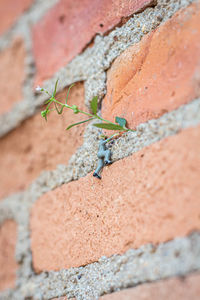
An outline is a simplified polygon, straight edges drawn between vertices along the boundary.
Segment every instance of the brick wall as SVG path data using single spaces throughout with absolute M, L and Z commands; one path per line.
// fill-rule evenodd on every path
M 123 299 L 185 299 L 199 299 L 200 273 L 200 56 L 200 0 L 135 0 L 123 1 L 55 0 L 47 1 L 37 0 L 17 1 L 7 0 L 0 3 L 0 74 L 1 105 L 0 110 L 0 267 L 0 299 Z M 66 111 L 61 116 L 51 113 L 46 123 L 40 113 L 47 98 L 46 94 L 36 93 L 35 88 L 38 84 L 52 92 L 57 77 L 59 82 L 56 96 L 60 101 L 64 99 L 69 86 L 75 83 L 70 92 L 69 103 L 89 112 L 92 96 L 99 96 L 99 114 L 113 122 L 116 116 L 126 118 L 129 127 L 137 131 L 126 133 L 114 140 L 111 146 L 113 164 L 104 168 L 101 181 L 91 176 L 97 164 L 97 151 L 101 130 L 86 124 L 64 131 L 75 119 L 83 121 L 84 117 Z

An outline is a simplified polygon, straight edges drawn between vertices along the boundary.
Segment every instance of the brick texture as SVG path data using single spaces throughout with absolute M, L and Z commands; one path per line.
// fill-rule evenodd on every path
M 199 300 L 200 292 L 200 274 L 195 274 L 189 276 L 185 278 L 177 278 L 169 279 L 159 282 L 144 284 L 134 288 L 132 288 L 115 293 L 101 297 L 100 300 L 159 300 Z
M 7 49 L 0 53 L 0 74 L 1 78 L 0 83 L 1 99 L 0 114 L 8 112 L 16 102 L 21 101 L 23 97 L 22 90 L 22 85 L 25 78 L 24 68 L 24 64 L 25 52 L 23 41 L 18 37 L 13 43 L 11 47 Z
M 0 140 L 1 155 L 0 158 L 0 175 L 1 179 L 0 184 L 0 198 L 7 196 L 7 195 L 24 189 L 44 170 L 50 170 L 55 169 L 58 164 L 67 164 L 68 160 L 78 147 L 82 144 L 83 138 L 84 124 L 73 128 L 66 132 L 65 128 L 72 123 L 73 123 L 76 117 L 71 110 L 65 110 L 62 115 L 58 115 L 54 112 L 48 116 L 48 121 L 46 122 L 41 116 L 40 112 L 31 118 L 27 120 L 19 127 Z M 80 108 L 85 109 L 84 104 L 84 88 L 82 83 L 77 84 L 71 89 L 68 104 L 77 104 Z M 66 90 L 57 96 L 57 99 L 63 100 L 66 96 Z M 78 120 L 85 119 L 85 117 L 77 115 Z M 12 172 L 8 172 L 8 170 L 12 170 Z
M 129 157 L 119 161 L 104 169 L 102 181 L 95 179 L 91 174 L 77 181 L 71 182 L 43 195 L 33 206 L 31 217 L 31 241 L 34 267 L 37 272 L 44 270 L 58 270 L 64 268 L 81 266 L 99 259 L 103 255 L 109 256 L 113 254 L 122 253 L 130 248 L 136 248 L 147 243 L 161 243 L 179 236 L 183 236 L 196 229 L 200 229 L 200 187 L 199 183 L 200 167 L 200 126 L 182 131 L 178 135 L 169 137 L 142 150 Z
M 15 222 L 10 220 L 8 220 L 2 224 L 0 228 L 0 291 L 5 289 L 14 287 L 15 283 L 16 274 L 17 266 L 14 255 L 15 255 L 15 248 L 17 235 L 16 230 L 17 232 L 17 227 Z
M 1 0 L 0 3 L 0 20 L 1 18 L 0 27 L 0 34 L 4 33 L 4 32 L 10 28 L 21 14 L 30 6 L 33 1 L 34 0 Z
M 130 127 L 134 128 L 137 125 L 150 119 L 159 117 L 164 113 L 175 109 L 181 105 L 190 101 L 200 95 L 200 42 L 199 38 L 200 34 L 200 1 L 179 12 L 153 32 L 144 37 L 139 43 L 132 46 L 126 50 L 116 59 L 107 75 L 107 94 L 103 102 L 102 112 L 104 117 L 111 120 L 116 116 L 120 116 L 127 119 Z
M 105 33 L 120 22 L 122 17 L 126 17 L 154 3 L 154 0 L 141 0 L 137 1 L 133 0 L 128 1 L 122 0 L 113 1 L 101 0 L 81 0 L 83 1 L 75 0 L 61 0 L 58 4 L 51 9 L 35 26 L 33 30 L 33 41 L 34 53 L 36 61 L 37 74 L 35 80 L 36 84 L 40 84 L 44 80 L 50 77 L 55 71 L 64 66 L 84 48 L 89 43 L 96 33 Z

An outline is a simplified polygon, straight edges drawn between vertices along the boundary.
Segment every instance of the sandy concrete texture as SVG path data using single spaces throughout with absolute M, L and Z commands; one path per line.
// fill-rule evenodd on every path
M 149 282 L 166 278 L 173 276 L 186 276 L 187 274 L 200 269 L 200 235 L 196 232 L 187 237 L 179 238 L 157 246 L 149 245 L 144 246 L 136 250 L 132 249 L 121 255 L 115 255 L 109 258 L 103 257 L 98 261 L 83 267 L 64 270 L 57 272 L 44 272 L 37 276 L 33 274 L 26 279 L 21 277 L 17 283 L 17 289 L 13 290 L 9 290 L 0 294 L 0 300 L 23 300 L 27 297 L 33 297 L 34 300 L 43 299 L 49 299 L 57 297 L 66 296 L 70 299 L 74 297 L 79 300 L 98 300 L 100 296 L 114 292 L 128 287 L 132 287 L 145 282 Z
M 143 36 L 173 16 L 178 10 L 187 6 L 191 3 L 198 0 L 183 0 L 179 1 L 171 0 L 158 0 L 158 4 L 153 8 L 147 8 L 142 12 L 135 15 L 123 26 L 115 29 L 106 36 L 97 35 L 94 41 L 94 46 L 88 48 L 81 54 L 76 57 L 66 66 L 62 68 L 49 80 L 44 83 L 44 87 L 51 90 L 54 85 L 57 78 L 60 78 L 59 91 L 74 82 L 81 81 L 85 81 L 85 100 L 88 106 L 93 96 L 98 95 L 100 101 L 106 93 L 106 72 L 115 58 L 119 56 L 126 48 L 140 41 Z M 7 35 L 0 40 L 0 48 L 4 48 L 8 45 L 7 40 L 11 40 L 15 35 L 20 34 L 24 38 L 28 54 L 26 62 L 26 71 L 29 78 L 25 81 L 24 90 L 24 100 L 18 104 L 9 112 L 0 117 L 0 135 L 3 135 L 18 125 L 23 120 L 29 117 L 35 113 L 37 109 L 46 99 L 46 95 L 39 95 L 35 96 L 32 85 L 34 80 L 34 60 L 31 52 L 32 46 L 30 38 L 30 28 L 29 24 L 33 24 L 44 15 L 46 9 L 55 3 L 53 0 L 46 5 L 46 1 L 41 4 L 41 13 L 37 15 L 37 5 L 40 5 L 39 0 L 28 15 Z M 24 27 L 24 21 L 28 25 Z M 139 22 L 140 26 L 136 26 Z

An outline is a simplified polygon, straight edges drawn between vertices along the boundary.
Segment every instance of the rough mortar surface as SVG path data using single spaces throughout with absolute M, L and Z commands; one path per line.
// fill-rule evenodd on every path
M 196 232 L 187 237 L 179 238 L 157 246 L 153 245 L 146 245 L 136 250 L 132 249 L 128 250 L 124 255 L 115 255 L 109 258 L 103 257 L 97 262 L 88 265 L 83 267 L 73 268 L 66 270 L 62 270 L 58 272 L 45 272 L 38 275 L 32 275 L 25 281 L 23 277 L 18 280 L 18 288 L 14 290 L 9 290 L 0 295 L 0 299 L 5 300 L 22 300 L 26 297 L 34 297 L 34 300 L 43 299 L 49 299 L 66 295 L 69 298 L 76 297 L 77 300 L 93 300 L 98 299 L 102 295 L 117 291 L 129 287 L 135 286 L 144 282 L 148 282 L 173 276 L 185 276 L 186 274 L 200 269 L 200 235 Z
M 67 166 L 62 165 L 58 166 L 56 170 L 48 172 L 43 172 L 29 187 L 25 192 L 13 195 L 0 202 L 0 223 L 3 223 L 7 219 L 13 219 L 19 224 L 18 229 L 18 241 L 16 251 L 16 258 L 19 263 L 20 261 L 20 267 L 17 272 L 18 273 L 18 277 L 17 281 L 21 282 L 33 275 L 31 260 L 29 233 L 29 211 L 32 204 L 34 202 L 45 193 L 63 184 L 72 180 L 75 180 L 86 175 L 93 170 L 96 164 L 96 156 L 95 147 L 98 148 L 98 135 L 99 131 L 89 125 L 86 130 L 84 138 L 85 140 L 83 145 L 72 158 Z M 200 99 L 197 99 L 192 102 L 164 115 L 160 118 L 155 120 L 151 120 L 146 123 L 139 125 L 135 133 L 129 133 L 114 142 L 112 146 L 113 159 L 114 161 L 130 155 L 155 142 L 165 137 L 176 134 L 178 132 L 182 129 L 198 125 L 200 122 Z
M 94 95 L 98 95 L 101 100 L 106 92 L 106 71 L 117 56 L 118 57 L 129 46 L 139 42 L 143 36 L 173 16 L 178 10 L 187 6 L 191 3 L 198 0 L 182 0 L 178 1 L 172 0 L 157 0 L 158 4 L 154 7 L 147 8 L 143 12 L 136 14 L 124 25 L 115 29 L 106 36 L 97 35 L 94 41 L 94 46 L 85 50 L 84 52 L 75 58 L 66 66 L 62 68 L 49 80 L 44 83 L 44 87 L 51 90 L 54 85 L 57 78 L 61 79 L 59 87 L 60 90 L 74 82 L 85 80 L 85 98 L 87 106 Z M 30 74 L 30 80 L 26 82 L 24 87 L 25 99 L 12 110 L 8 113 L 0 117 L 0 135 L 3 135 L 18 125 L 23 120 L 35 113 L 37 109 L 46 99 L 46 95 L 40 95 L 34 100 L 34 94 L 32 90 L 33 76 L 31 72 L 33 71 L 31 67 L 33 60 L 29 50 L 29 57 L 27 64 L 27 69 Z M 46 8 L 45 1 L 36 1 L 36 6 L 33 5 L 33 11 L 29 13 L 24 21 L 28 22 L 32 24 L 42 17 Z M 22 29 L 22 24 L 18 24 L 10 35 L 11 38 L 21 30 L 22 31 L 26 44 L 27 49 L 30 50 L 31 46 L 30 39 L 30 28 L 25 26 L 26 29 Z M 8 34 L 6 37 L 0 40 L 0 48 L 5 47 L 5 40 L 9 38 Z M 37 9 L 34 10 L 41 3 L 41 15 L 36 16 Z M 54 1 L 49 1 L 48 6 L 53 5 Z
M 17 272 L 16 290 L 10 290 L 0 294 L 0 299 L 14 299 L 19 300 L 29 296 L 38 299 L 47 299 L 64 295 L 81 299 L 96 299 L 102 295 L 144 282 L 155 280 L 175 275 L 184 275 L 200 268 L 199 258 L 200 254 L 200 238 L 198 234 L 194 234 L 188 237 L 175 240 L 157 247 L 148 245 L 136 250 L 130 250 L 122 256 L 116 255 L 110 258 L 104 257 L 97 262 L 84 267 L 76 268 L 54 272 L 42 273 L 36 276 L 32 269 L 32 258 L 30 248 L 29 225 L 29 209 L 38 197 L 64 183 L 83 177 L 93 170 L 96 165 L 96 151 L 98 144 L 98 130 L 89 125 L 84 133 L 84 144 L 72 157 L 68 165 L 59 165 L 55 170 L 43 172 L 25 191 L 7 198 L 0 202 L 0 225 L 8 218 L 15 220 L 18 225 L 18 236 L 16 252 L 16 259 L 19 265 Z M 177 1 L 173 0 L 158 0 L 158 5 L 134 16 L 123 26 L 114 30 L 106 36 L 96 36 L 93 46 L 85 51 L 66 66 L 58 71 L 53 78 L 45 82 L 44 86 L 51 90 L 57 78 L 60 78 L 59 91 L 73 82 L 85 80 L 85 96 L 87 105 L 92 97 L 98 94 L 102 99 L 106 92 L 106 71 L 114 60 L 129 46 L 139 42 L 143 36 L 173 16 L 179 9 L 183 8 L 196 1 L 188 0 Z M 36 23 L 57 0 L 36 0 L 29 11 L 17 22 L 15 26 L 0 39 L 0 49 L 3 50 L 9 47 L 10 43 L 15 36 L 22 35 L 28 55 L 25 68 L 28 78 L 24 85 L 24 91 L 25 100 L 15 105 L 14 109 L 0 117 L 0 135 L 4 135 L 19 124 L 23 120 L 34 114 L 46 98 L 42 95 L 35 96 L 32 90 L 34 68 L 33 64 L 34 60 L 31 53 L 30 26 Z M 163 138 L 176 133 L 182 129 L 200 124 L 200 99 L 196 99 L 191 103 L 171 112 L 156 120 L 152 120 L 138 126 L 136 133 L 129 133 L 114 142 L 112 146 L 113 161 L 128 156 L 153 143 Z M 93 57 L 98 58 L 99 65 Z M 136 25 L 140 22 L 140 28 Z
M 128 48 L 116 59 L 107 73 L 107 92 L 102 104 L 102 116 L 106 119 L 114 121 L 116 115 L 126 119 L 130 128 L 135 128 L 135 126 L 148 120 L 157 118 L 164 113 L 171 111 L 188 102 L 200 96 L 200 44 L 199 40 L 200 32 L 200 2 L 194 3 L 185 9 L 178 11 L 173 17 L 162 24 L 152 32 L 143 37 L 141 41 Z
M 184 236 L 193 230 L 200 230 L 200 187 L 199 183 L 200 165 L 200 125 L 193 128 L 189 128 L 149 146 L 128 157 L 118 161 L 104 170 L 101 181 L 93 177 L 91 173 L 77 181 L 73 181 L 45 194 L 36 201 L 31 211 L 30 223 L 31 237 L 31 246 L 33 258 L 33 267 L 36 272 L 55 270 L 59 270 L 63 268 L 76 267 L 90 263 L 99 259 L 103 255 L 110 256 L 116 253 L 123 254 L 128 248 L 136 248 L 148 243 L 158 244 L 179 236 Z
M 48 171 L 44 172 L 30 185 L 26 191 L 9 197 L 0 202 L 0 223 L 3 223 L 7 219 L 13 219 L 19 224 L 18 229 L 18 241 L 16 251 L 16 258 L 20 265 L 18 272 L 18 278 L 28 278 L 32 273 L 29 233 L 29 209 L 36 200 L 45 193 L 63 184 L 80 178 L 85 176 L 95 168 L 97 160 L 96 153 L 98 145 L 98 134 L 101 133 L 90 124 L 84 134 L 84 143 L 71 158 L 68 165 L 60 165 L 53 171 Z M 168 136 L 173 135 L 180 131 L 182 129 L 198 125 L 200 122 L 200 99 L 197 99 L 192 102 L 164 115 L 160 118 L 155 120 L 151 120 L 146 123 L 138 125 L 136 132 L 126 134 L 114 142 L 111 149 L 112 151 L 112 159 L 115 161 L 130 155 L 153 143 L 154 143 Z
M 1 167 L 0 172 L 1 181 L 0 182 L 0 198 L 2 198 L 16 192 L 26 189 L 30 184 L 30 183 L 38 177 L 42 171 L 54 170 L 58 164 L 66 164 L 72 155 L 83 142 L 84 124 L 73 128 L 69 131 L 66 132 L 65 128 L 74 122 L 74 115 L 72 111 L 68 109 L 64 110 L 62 115 L 58 116 L 55 112 L 48 115 L 48 121 L 46 122 L 41 116 L 40 112 L 32 117 L 23 122 L 23 124 L 11 132 L 0 140 L 0 146 L 1 150 L 0 163 Z M 71 89 L 70 98 L 68 102 L 69 105 L 77 104 L 80 109 L 87 110 L 84 105 L 84 87 L 82 83 L 79 83 Z M 64 101 L 67 93 L 65 89 L 56 96 L 59 101 Z M 86 119 L 82 114 L 76 118 L 80 121 Z M 12 172 L 6 172 L 12 168 Z M 20 171 L 20 177 L 18 175 Z
M 127 2 L 123 0 L 118 1 L 96 0 L 83 0 L 78 3 L 72 0 L 61 0 L 51 9 L 47 13 L 33 28 L 33 49 L 36 65 L 36 71 L 35 85 L 41 85 L 44 80 L 49 78 L 64 65 L 65 65 L 86 47 L 97 33 L 104 34 L 120 23 L 121 19 L 132 15 L 135 13 L 145 9 L 146 7 L 154 5 L 156 1 L 152 0 L 138 0 L 140 1 L 130 0 Z M 46 51 L 46 42 L 43 41 L 48 41 L 48 51 Z M 48 35 L 50 31 L 52 35 Z M 49 64 L 45 64 L 47 60 Z

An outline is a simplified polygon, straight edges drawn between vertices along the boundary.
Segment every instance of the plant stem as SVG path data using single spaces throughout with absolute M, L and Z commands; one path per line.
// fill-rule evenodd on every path
M 84 111 L 78 109 L 78 112 L 94 118 L 94 119 L 98 119 L 107 123 L 114 125 L 116 125 L 116 123 L 114 123 L 101 117 L 97 115 L 94 115 L 90 113 L 88 113 Z M 73 107 L 67 104 L 63 104 L 62 102 L 58 101 L 54 98 L 53 97 L 52 102 L 54 102 L 62 106 L 63 108 L 63 106 L 69 108 L 73 110 Z M 129 131 L 131 129 L 125 128 L 124 129 L 125 131 Z
M 112 122 L 101 117 L 96 114 L 92 114 L 81 110 L 76 106 L 71 106 L 66 103 L 64 104 L 61 102 L 55 99 L 54 95 L 52 95 L 49 102 L 47 107 L 49 107 L 52 102 L 61 106 L 61 110 L 62 111 L 64 107 L 72 109 L 75 113 L 81 113 L 92 118 L 93 119 L 97 119 L 109 124 L 116 125 L 116 123 Z M 128 129 L 128 128 L 124 126 L 124 131 L 128 132 L 129 131 L 135 132 L 134 131 L 136 130 Z M 48 94 L 49 94 L 48 91 L 44 91 Z M 113 134 L 112 137 L 116 135 L 118 134 Z
M 120 135 L 119 134 L 119 133 L 114 133 L 116 134 L 112 134 L 107 140 L 108 143 L 114 136 Z

